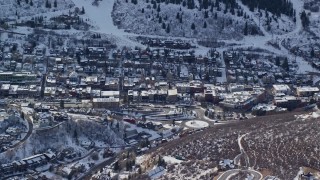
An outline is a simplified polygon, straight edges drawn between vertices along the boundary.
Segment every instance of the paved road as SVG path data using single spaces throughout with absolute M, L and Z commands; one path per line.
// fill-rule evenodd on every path
M 19 140 L 21 141 L 11 147 L 11 149 L 13 149 L 19 146 L 27 140 L 31 135 L 33 131 L 33 123 L 30 118 L 29 115 L 25 115 L 25 120 L 27 120 L 28 124 L 28 131 L 26 135 L 23 139 Z
M 59 126 L 65 123 L 65 121 L 64 121 L 62 122 L 61 122 L 53 126 L 41 128 L 36 128 L 35 131 L 48 131 L 58 127 Z
M 241 152 L 240 156 L 244 157 L 247 169 L 249 166 L 250 168 L 250 163 L 249 158 L 243 147 L 241 143 L 242 139 L 248 134 L 243 134 L 245 135 L 241 135 L 238 139 L 238 144 Z
M 254 176 L 252 180 L 261 180 L 263 178 L 262 174 L 256 171 L 252 170 L 246 170 L 236 169 L 232 169 L 234 170 L 230 170 L 225 172 L 221 175 L 219 177 L 217 180 L 226 180 L 237 174 L 241 171 L 249 173 Z

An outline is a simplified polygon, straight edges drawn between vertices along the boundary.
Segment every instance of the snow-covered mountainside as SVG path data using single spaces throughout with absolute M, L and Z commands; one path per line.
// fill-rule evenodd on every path
M 146 34 L 181 37 L 189 37 L 201 39 L 203 38 L 208 39 L 242 39 L 243 36 L 247 34 L 260 34 L 256 24 L 243 10 L 240 6 L 238 6 L 232 10 L 226 4 L 222 3 L 218 6 L 212 6 L 211 8 L 203 9 L 198 8 L 191 9 L 185 6 L 179 4 L 157 3 L 142 1 L 137 1 L 137 4 L 124 1 L 116 1 L 114 7 L 113 16 L 116 24 L 118 24 L 118 27 L 124 29 L 129 32 L 133 32 L 139 34 Z
M 75 6 L 71 0 L 52 0 L 48 1 L 44 0 L 0 0 L 0 17 L 2 18 L 15 19 L 19 19 L 20 17 L 38 15 L 36 14 L 45 13 L 66 10 L 71 8 Z

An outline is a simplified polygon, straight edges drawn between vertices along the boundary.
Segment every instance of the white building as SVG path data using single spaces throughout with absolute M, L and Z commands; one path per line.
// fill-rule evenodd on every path
M 273 85 L 272 92 L 274 96 L 282 96 L 290 94 L 291 90 L 289 86 L 285 84 L 280 84 L 278 85 Z

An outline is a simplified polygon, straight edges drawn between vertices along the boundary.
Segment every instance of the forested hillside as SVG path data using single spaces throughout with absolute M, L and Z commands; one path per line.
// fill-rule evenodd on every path
M 236 1 L 237 0 L 155 0 L 151 0 L 151 3 L 162 3 L 183 4 L 181 5 L 190 9 L 198 8 L 199 10 L 204 9 L 212 9 L 215 7 L 219 8 L 221 3 L 225 4 L 225 9 L 224 7 L 223 11 L 230 11 L 233 15 L 238 8 L 238 5 Z M 280 14 L 284 14 L 288 16 L 294 16 L 294 11 L 292 3 L 288 0 L 241 0 L 243 4 L 247 5 L 252 12 L 255 8 L 256 8 L 269 11 L 270 12 L 278 16 L 280 16 Z M 196 5 L 199 4 L 199 6 Z
M 288 0 L 199 0 L 120 0 L 115 3 L 113 15 L 117 17 L 116 22 L 119 28 L 124 29 L 128 31 L 142 34 L 147 32 L 155 35 L 170 36 L 190 37 L 210 39 L 241 39 L 243 36 L 258 35 L 262 34 L 258 26 L 262 25 L 267 31 L 276 34 L 282 34 L 290 31 L 294 28 L 295 18 L 295 12 L 292 3 Z M 259 22 L 252 20 L 252 15 L 259 17 Z M 250 11 L 254 12 L 253 15 Z
M 130 0 L 124 1 L 117 1 L 114 6 L 113 17 L 116 17 L 115 21 L 119 28 L 132 32 L 143 34 L 147 32 L 150 34 L 166 36 L 187 37 L 192 37 L 200 39 L 241 39 L 247 35 L 257 35 L 262 34 L 256 24 L 244 10 L 239 6 L 235 0 L 219 0 L 215 1 L 205 0 L 148 0 L 142 1 Z
M 295 12 L 293 8 L 293 4 L 288 0 L 241 0 L 243 3 L 244 4 L 248 6 L 251 11 L 254 11 L 255 7 L 256 8 L 263 10 L 266 10 L 278 16 L 279 16 L 282 14 L 292 17 L 295 15 Z

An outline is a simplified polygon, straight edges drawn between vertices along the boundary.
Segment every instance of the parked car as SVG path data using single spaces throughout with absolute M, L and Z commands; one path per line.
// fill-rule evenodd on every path
M 125 121 L 132 124 L 136 124 L 136 120 L 134 118 L 130 118 L 126 117 L 128 118 L 123 118 L 123 121 Z

